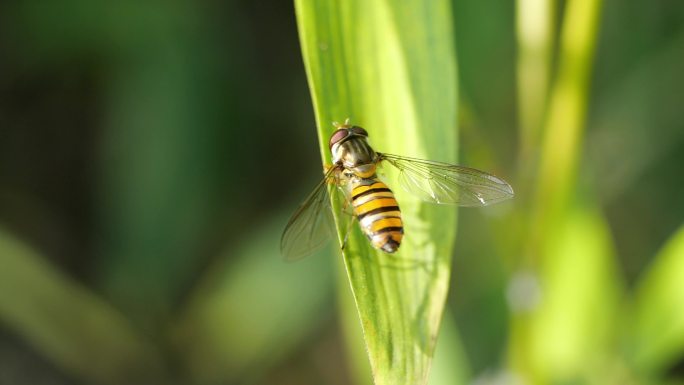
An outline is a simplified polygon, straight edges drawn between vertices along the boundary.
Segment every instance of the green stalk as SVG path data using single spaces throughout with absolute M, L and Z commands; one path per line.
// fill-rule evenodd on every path
M 542 132 L 539 174 L 532 203 L 532 213 L 528 236 L 524 251 L 524 268 L 531 270 L 539 286 L 538 303 L 530 302 L 527 309 L 519 309 L 512 319 L 509 359 L 513 370 L 524 377 L 527 382 L 534 384 L 558 381 L 568 381 L 568 377 L 579 367 L 577 362 L 587 351 L 585 343 L 606 339 L 603 323 L 592 326 L 586 324 L 598 310 L 605 311 L 615 304 L 617 287 L 609 236 L 601 217 L 595 208 L 579 206 L 574 198 L 576 191 L 576 175 L 581 153 L 589 91 L 589 84 L 597 36 L 601 0 L 575 0 L 566 3 L 556 76 L 552 85 Z M 592 288 L 602 293 L 597 295 L 581 290 L 573 290 L 579 282 L 586 288 Z M 551 342 L 568 349 L 551 351 L 546 344 Z M 570 314 L 577 317 L 577 322 L 570 322 L 570 329 L 564 322 Z M 559 334 L 558 327 L 565 328 L 565 334 Z
M 327 142 L 334 128 L 330 123 L 350 117 L 352 122 L 367 129 L 372 143 L 378 151 L 452 162 L 456 160 L 456 117 L 457 95 L 456 70 L 450 5 L 448 1 L 372 1 L 295 0 L 297 18 L 304 61 L 313 101 L 323 163 L 330 164 Z M 394 172 L 385 166 L 388 183 L 393 189 L 402 208 L 406 236 L 399 252 L 392 256 L 374 250 L 355 225 L 344 250 L 344 262 L 363 330 L 375 384 L 426 384 L 448 287 L 452 247 L 456 231 L 456 210 L 422 203 L 398 188 Z M 339 240 L 345 236 L 347 218 L 336 216 Z M 337 209 L 341 202 L 332 202 Z
M 544 229 L 560 216 L 562 209 L 567 206 L 575 188 L 575 178 L 581 152 L 581 143 L 584 132 L 586 112 L 588 104 L 589 84 L 597 36 L 601 0 L 577 0 L 568 2 L 562 31 L 558 73 L 551 91 L 548 114 L 544 126 L 540 167 L 536 195 L 537 202 L 534 221 L 538 225 L 536 230 Z M 532 231 L 538 234 L 542 232 Z
M 538 148 L 548 93 L 549 78 L 551 73 L 551 62 L 553 38 L 553 15 L 556 4 L 554 0 L 518 0 L 516 4 L 516 22 L 518 49 L 517 75 L 520 136 L 520 150 L 522 167 L 528 166 L 533 156 L 534 149 Z

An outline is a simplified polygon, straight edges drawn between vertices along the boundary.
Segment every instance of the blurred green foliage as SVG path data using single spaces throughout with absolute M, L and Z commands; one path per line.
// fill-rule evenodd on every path
M 320 174 L 317 136 L 295 24 L 294 7 L 291 2 L 111 2 L 19 0 L 0 4 L 0 384 L 133 384 L 362 384 L 365 359 L 355 313 L 349 318 L 348 284 L 337 285 L 340 262 L 336 250 L 292 266 L 280 263 L 277 244 L 285 219 Z M 514 202 L 482 210 L 461 210 L 446 313 L 435 353 L 431 384 L 684 384 L 684 250 L 683 244 L 684 192 L 684 111 L 684 4 L 666 0 L 479 1 L 454 0 L 451 5 L 458 64 L 460 162 L 507 177 L 518 193 Z M 444 147 L 443 160 L 457 156 Z M 409 73 L 416 79 L 435 74 Z

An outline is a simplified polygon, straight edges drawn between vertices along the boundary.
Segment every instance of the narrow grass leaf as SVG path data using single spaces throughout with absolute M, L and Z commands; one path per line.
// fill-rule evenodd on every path
M 143 383 L 162 380 L 160 362 L 156 350 L 141 338 L 122 315 L 91 292 L 60 273 L 33 250 L 0 228 L 0 322 L 29 343 L 51 363 L 86 383 L 104 384 Z
M 278 243 L 285 218 L 285 213 L 270 218 L 240 245 L 228 245 L 224 254 L 208 271 L 193 292 L 173 331 L 173 340 L 181 353 L 193 383 L 209 384 L 246 381 L 245 378 L 258 377 L 290 352 L 319 325 L 326 314 L 332 314 L 333 297 L 331 252 L 321 253 L 296 265 L 283 263 L 280 258 Z
M 608 227 L 601 215 L 594 208 L 575 206 L 568 213 L 565 220 L 554 229 L 555 234 L 550 234 L 539 275 L 540 282 L 539 305 L 532 315 L 530 335 L 534 371 L 537 378 L 543 379 L 542 383 L 573 383 L 588 378 L 591 372 L 601 372 L 606 364 L 608 353 L 617 334 L 614 326 L 617 320 L 615 315 L 619 309 L 620 291 L 621 286 Z
M 542 121 L 546 105 L 551 66 L 555 4 L 555 0 L 517 0 L 516 5 L 516 33 L 519 50 L 517 69 L 521 157 L 524 162 L 533 156 L 533 151 L 538 147 Z
M 331 121 L 341 121 L 348 117 L 368 130 L 371 142 L 378 151 L 450 162 L 456 161 L 456 72 L 450 4 L 446 1 L 339 1 L 295 0 L 297 18 L 304 60 L 313 100 L 323 163 L 329 163 L 328 139 L 333 130 Z M 344 261 L 362 326 L 375 384 L 426 384 L 449 281 L 451 251 L 456 230 L 456 212 L 452 208 L 421 203 L 398 187 L 395 171 L 385 167 L 385 178 L 396 194 L 404 216 L 406 237 L 398 254 L 390 255 L 375 251 L 355 225 L 344 250 Z M 338 234 L 341 241 L 346 232 L 348 217 L 337 215 Z
M 363 336 L 363 332 L 356 309 L 356 304 L 349 288 L 346 270 L 344 266 L 344 261 L 340 258 L 338 273 L 338 298 L 341 324 L 343 329 L 345 341 L 345 348 L 350 376 L 354 385 L 372 385 L 373 381 L 372 372 L 368 358 Z
M 571 202 L 576 182 L 576 175 L 582 148 L 586 114 L 589 103 L 589 87 L 602 0 L 578 0 L 566 3 L 564 17 L 559 58 L 558 73 L 552 87 L 543 135 L 538 182 L 535 203 L 535 214 L 532 235 L 537 243 L 542 243 L 542 239 L 548 229 L 563 216 L 563 211 Z
M 629 318 L 633 320 L 628 351 L 637 368 L 645 374 L 652 374 L 661 371 L 684 356 L 684 288 L 684 225 L 670 239 L 656 257 L 652 265 L 640 281 L 636 290 L 633 316 Z

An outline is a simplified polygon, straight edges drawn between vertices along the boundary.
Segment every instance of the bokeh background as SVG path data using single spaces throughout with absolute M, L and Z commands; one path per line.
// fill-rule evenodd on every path
M 320 175 L 318 142 L 298 40 L 293 4 L 288 1 L 188 1 L 104 2 L 80 0 L 49 2 L 18 0 L 0 2 L 0 384 L 362 384 L 358 361 L 366 360 L 339 319 L 348 316 L 335 251 L 291 266 L 280 262 L 277 243 L 286 220 Z M 571 229 L 560 253 L 587 245 L 599 231 L 615 279 L 599 289 L 615 293 L 610 312 L 610 334 L 601 361 L 581 363 L 581 374 L 539 375 L 541 383 L 682 383 L 684 379 L 684 311 L 675 305 L 684 305 L 684 247 L 669 247 L 684 219 L 684 3 L 674 0 L 605 0 L 602 4 L 577 173 L 581 200 L 588 201 L 604 226 Z M 516 2 L 453 0 L 460 85 L 461 162 L 505 176 L 519 192 L 515 201 L 486 211 L 461 210 L 447 316 L 451 337 L 437 350 L 463 376 L 443 383 L 512 384 L 535 383 L 523 374 L 540 372 L 544 359 L 516 360 L 517 349 L 525 349 L 525 312 L 552 293 L 543 292 L 543 277 L 516 238 L 526 224 L 526 208 L 534 204 L 535 163 L 541 149 L 521 144 L 520 47 L 516 32 Z M 546 327 L 550 334 L 534 337 L 564 347 L 563 325 Z M 553 313 L 572 325 L 578 309 L 571 306 Z M 659 268 L 674 277 L 658 290 Z M 533 237 L 554 237 L 559 230 L 546 227 Z M 557 40 L 563 23 L 551 24 L 551 38 Z M 565 1 L 557 1 L 555 14 L 563 21 Z M 632 320 L 647 314 L 658 316 L 632 327 Z M 606 294 L 582 292 L 583 280 L 571 283 L 587 297 Z M 667 347 L 660 350 L 647 344 L 665 338 Z M 551 53 L 549 68 L 555 68 L 559 57 Z

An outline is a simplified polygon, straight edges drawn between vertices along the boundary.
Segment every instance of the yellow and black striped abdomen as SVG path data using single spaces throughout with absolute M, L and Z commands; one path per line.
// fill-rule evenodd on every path
M 362 230 L 374 247 L 389 253 L 393 253 L 398 249 L 403 237 L 403 226 L 399 206 L 391 190 L 382 182 L 376 179 L 360 179 L 353 182 L 351 191 L 354 214 L 358 219 Z

